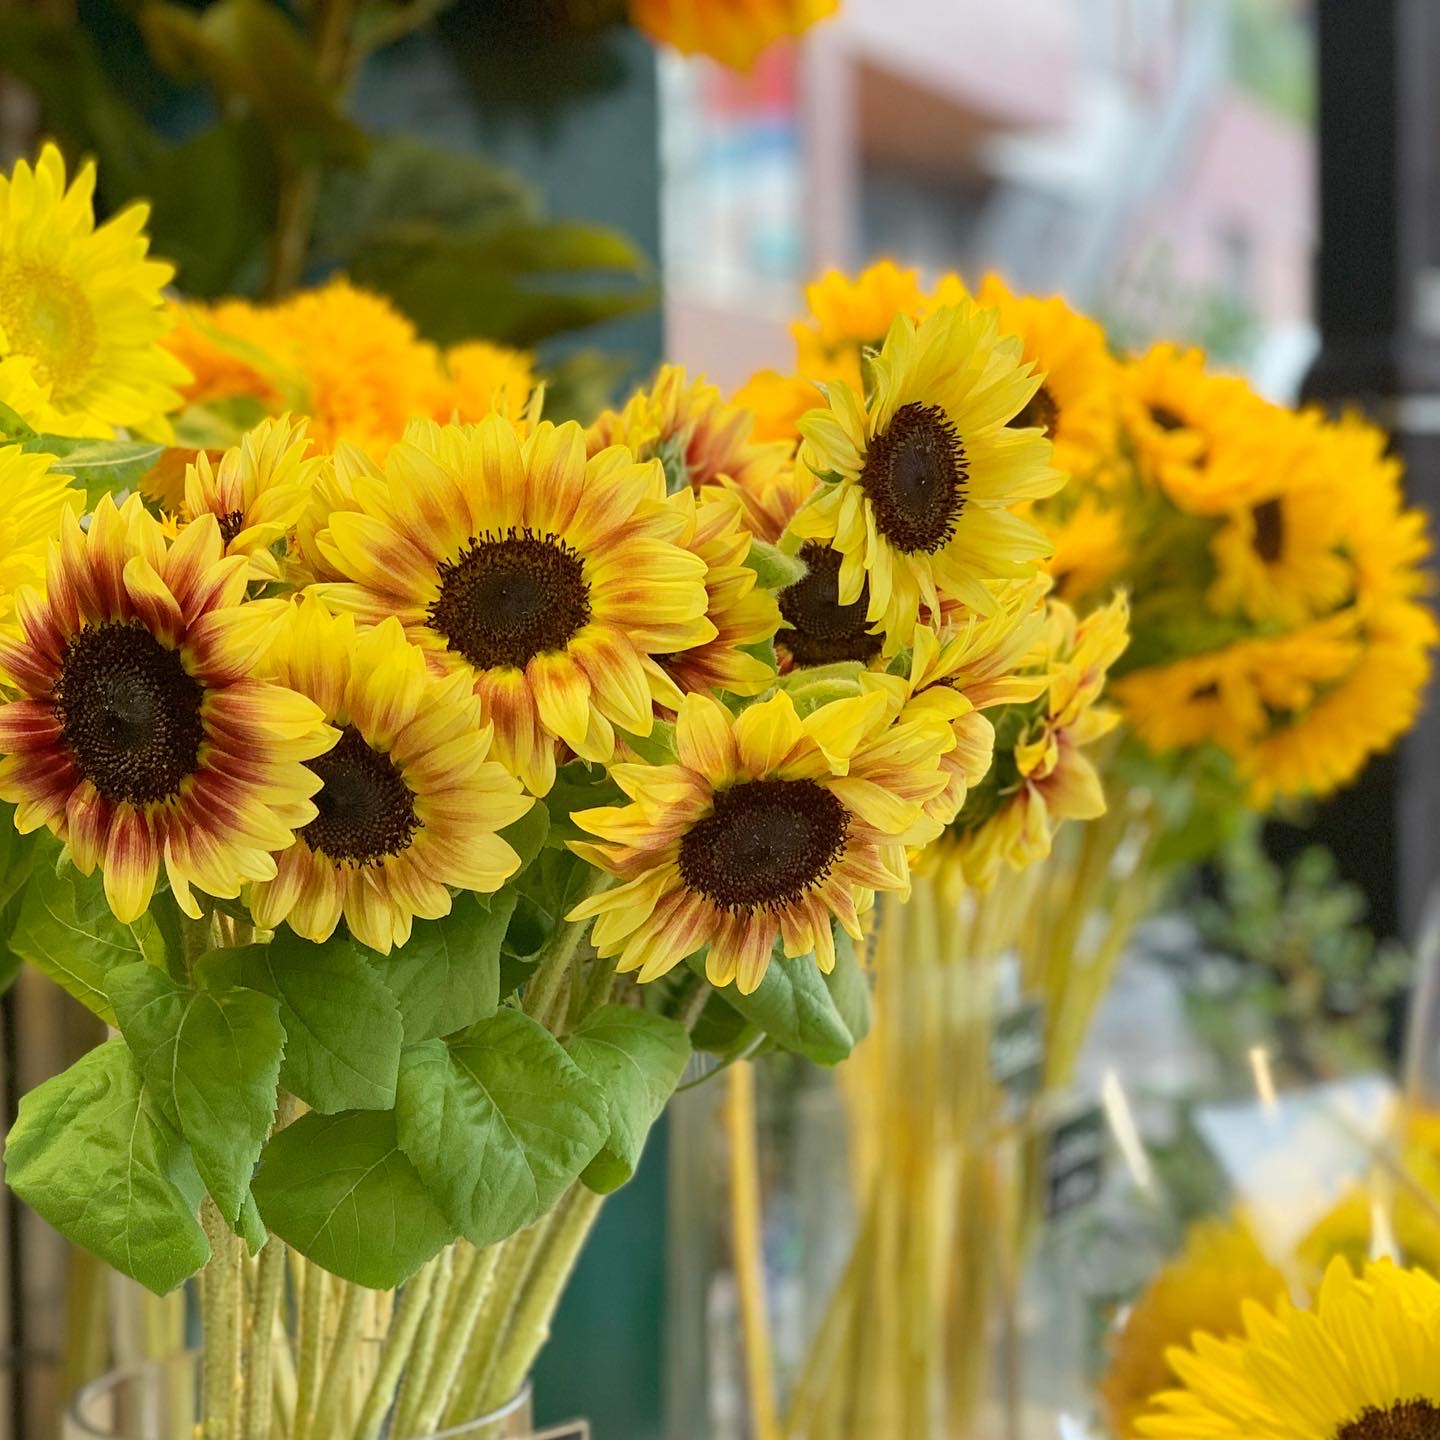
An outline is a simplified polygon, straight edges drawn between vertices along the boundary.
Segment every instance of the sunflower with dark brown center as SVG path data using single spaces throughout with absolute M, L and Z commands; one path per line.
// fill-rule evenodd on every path
M 1312 1309 L 1297 1309 L 1282 1298 L 1271 1315 L 1247 1315 L 1244 1334 L 1224 1341 L 1198 1335 L 1191 1350 L 1171 1349 L 1168 1357 L 1182 1387 L 1156 1395 L 1149 1413 L 1136 1423 L 1139 1434 L 1178 1440 L 1332 1440 L 1440 1440 L 1440 1283 L 1422 1270 L 1401 1270 L 1388 1261 L 1369 1264 L 1357 1278 L 1346 1259 L 1332 1261 Z
M 614 765 L 611 774 L 633 803 L 579 812 L 573 819 L 599 839 L 571 844 L 578 854 L 624 882 L 572 909 L 569 919 L 597 917 L 592 939 L 602 956 L 618 956 L 618 968 L 648 982 L 707 945 L 706 971 L 711 983 L 750 993 L 761 983 L 777 941 L 788 958 L 813 953 L 823 972 L 835 964 L 832 921 L 859 938 L 858 914 L 871 904 L 876 890 L 904 890 L 909 885 L 905 845 L 926 838 L 924 807 L 947 786 L 940 760 L 956 743 L 946 721 L 933 713 L 903 716 L 887 691 L 877 691 L 849 700 L 832 701 L 802 719 L 784 691 L 735 715 L 707 695 L 688 695 L 677 712 L 675 765 Z
M 806 575 L 780 592 L 778 599 L 780 613 L 787 626 L 777 634 L 777 645 L 789 655 L 796 666 L 812 666 L 855 661 L 867 664 L 882 652 L 883 636 L 872 632 L 866 613 L 868 606 L 868 588 L 862 586 L 860 598 L 848 605 L 841 604 L 838 597 L 839 572 L 842 558 L 837 550 L 809 541 L 801 547 L 799 558 L 808 566 Z
M 576 425 L 539 425 L 522 439 L 512 422 L 494 413 L 472 427 L 416 422 L 389 455 L 383 480 L 356 491 L 353 509 L 334 512 L 315 542 L 327 568 L 347 580 L 322 586 L 324 601 L 370 626 L 394 616 L 435 668 L 466 677 L 495 731 L 494 754 L 539 795 L 553 784 L 558 742 L 591 762 L 613 756 L 617 729 L 642 737 L 651 733 L 654 703 L 675 698 L 673 683 L 651 657 L 678 655 L 716 638 L 718 626 L 707 616 L 706 561 L 685 547 L 690 496 L 667 497 L 659 463 L 640 464 L 621 446 L 586 457 L 584 432 Z
M 0 668 L 12 677 L 23 697 L 0 710 L 0 796 L 16 805 L 16 824 L 24 833 L 46 825 L 67 843 L 76 865 L 87 875 L 100 865 L 110 905 L 122 920 L 133 920 L 148 907 L 163 859 L 172 891 L 187 913 L 199 917 L 190 887 L 233 899 L 245 882 L 265 882 L 277 873 L 274 855 L 292 844 L 294 830 L 317 814 L 309 799 L 320 782 L 303 766 L 336 738 L 313 703 L 289 689 L 252 678 L 269 630 L 265 605 L 245 606 L 247 560 L 223 557 L 218 522 L 206 515 L 169 545 L 136 496 L 121 511 L 105 496 L 85 532 L 68 513 L 46 577 L 50 602 L 31 595 L 24 605 L 24 637 L 0 650 Z
M 868 584 L 867 621 L 883 630 L 886 655 L 904 649 L 924 615 L 938 620 L 944 602 L 959 602 L 987 614 L 993 601 L 989 581 L 1029 574 L 1050 548 L 1041 529 L 1014 513 L 1015 507 L 1055 492 L 1065 477 L 1050 465 L 1051 445 L 1042 433 L 1013 425 L 1040 386 L 1017 338 L 1000 336 L 996 314 L 967 301 L 936 310 L 917 326 L 900 314 L 871 363 L 874 395 L 868 405 L 842 380 L 828 386 L 828 405 L 803 418 L 801 464 L 825 481 L 789 526 L 791 537 L 825 543 L 845 557 L 839 572 L 839 604 L 856 604 Z
M 504 767 L 487 757 L 491 736 L 479 719 L 479 706 L 463 673 L 441 680 L 428 673 L 423 652 L 409 644 L 395 618 L 359 635 L 350 616 L 333 616 L 310 600 L 290 606 L 269 658 L 281 679 L 312 697 L 340 733 L 334 747 L 308 764 L 319 783 L 313 819 L 297 829 L 295 844 L 277 857 L 277 876 L 251 890 L 251 908 L 259 924 L 272 928 L 286 922 L 301 936 L 319 942 L 329 938 L 343 916 L 353 936 L 382 954 L 408 941 L 414 917 L 434 919 L 449 913 L 453 888 L 492 893 L 519 867 L 518 855 L 496 832 L 522 816 L 534 804 Z

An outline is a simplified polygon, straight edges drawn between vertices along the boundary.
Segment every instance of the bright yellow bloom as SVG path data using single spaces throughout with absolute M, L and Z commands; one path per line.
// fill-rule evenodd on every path
M 1053 493 L 1065 478 L 1050 466 L 1050 444 L 1039 430 L 1007 427 L 1039 386 L 1020 354 L 1020 341 L 998 336 L 996 315 L 967 303 L 938 310 L 917 327 L 899 315 L 872 365 L 876 388 L 869 404 L 840 381 L 829 387 L 829 406 L 804 417 L 801 462 L 826 482 L 796 517 L 789 532 L 795 541 L 822 540 L 841 552 L 839 599 L 853 604 L 869 581 L 868 619 L 883 626 L 890 651 L 907 646 L 924 609 L 938 618 L 942 599 L 958 600 L 983 613 L 993 604 L 986 581 L 1029 575 L 1050 546 L 1038 526 L 1012 513 L 1012 506 Z
M 675 496 L 675 505 L 688 515 L 685 548 L 705 561 L 706 617 L 717 629 L 713 639 L 672 654 L 645 658 L 643 662 L 657 694 L 669 682 L 675 693 L 667 700 L 668 708 L 677 708 L 681 694 L 699 691 L 727 692 L 734 695 L 753 695 L 767 688 L 776 678 L 773 667 L 744 648 L 762 645 L 774 635 L 780 619 L 773 593 L 757 584 L 757 574 L 745 564 L 753 539 L 743 526 L 741 504 L 734 496 L 711 489 L 698 501 L 689 490 Z
M 284 922 L 307 940 L 328 940 L 343 914 L 350 933 L 382 954 L 409 941 L 413 918 L 438 919 L 451 910 L 451 888 L 493 893 L 519 868 L 519 856 L 495 831 L 521 818 L 534 803 L 504 766 L 487 759 L 492 731 L 480 723 L 479 704 L 462 672 L 440 680 L 427 673 L 424 653 L 408 643 L 397 619 L 357 635 L 351 616 L 332 617 L 314 599 L 291 605 L 268 658 L 279 681 L 315 702 L 339 735 L 336 745 L 307 766 L 319 781 L 313 818 L 297 830 L 294 844 L 277 855 L 275 878 L 252 886 L 249 901 L 257 923 L 271 929 Z
M 753 439 L 758 442 L 783 441 L 792 447 L 799 441 L 798 420 L 823 400 L 816 384 L 809 378 L 782 374 L 772 369 L 765 369 L 754 373 L 734 394 L 732 403 L 751 412 L 754 417 Z
M 1108 1342 L 1109 1364 L 1098 1390 L 1111 1433 L 1119 1440 L 1129 1440 L 1135 1433 L 1135 1423 L 1148 1409 L 1153 1396 L 1175 1385 L 1177 1378 L 1167 1355 L 1173 1347 L 1189 1345 L 1198 1332 L 1224 1340 L 1244 1333 L 1242 1310 L 1247 1301 L 1271 1306 L 1288 1292 L 1285 1276 L 1269 1261 L 1243 1219 L 1230 1222 L 1204 1221 L 1189 1230 L 1182 1252 L 1159 1271 L 1128 1311 Z
M 35 166 L 20 160 L 9 178 L 0 175 L 0 357 L 25 363 L 28 372 L 0 369 L 1 399 L 16 408 L 32 404 L 36 389 L 44 397 L 40 408 L 20 411 L 36 430 L 108 439 L 119 426 L 153 438 L 170 438 L 168 414 L 181 404 L 177 387 L 188 379 L 183 366 L 157 343 L 171 324 L 160 295 L 175 273 L 170 265 L 148 258 L 147 206 L 135 204 L 97 228 L 93 208 L 95 165 L 87 162 L 67 188 L 65 162 L 55 145 L 46 143 Z
M 805 287 L 808 320 L 793 323 L 800 373 L 811 379 L 837 378 L 836 366 L 844 366 L 863 349 L 880 347 L 898 315 L 917 320 L 927 311 L 927 300 L 916 269 L 898 267 L 893 260 L 881 259 L 852 277 L 832 268 Z
M 1046 641 L 1048 690 L 1040 712 L 1022 724 L 1013 745 L 1000 753 L 984 791 L 977 791 L 979 810 L 972 815 L 961 814 L 948 850 L 970 884 L 984 890 L 993 884 L 1003 865 L 1019 871 L 1049 856 L 1056 830 L 1064 820 L 1097 818 L 1106 808 L 1101 776 L 1083 750 L 1111 731 L 1120 719 L 1119 712 L 1097 704 L 1107 682 L 1108 670 L 1128 644 L 1129 603 L 1123 594 L 1081 621 L 1062 602 L 1051 602 Z
M 765 466 L 747 466 L 738 480 L 722 474 L 717 488 L 736 497 L 741 506 L 745 525 L 756 538 L 772 544 L 778 543 L 794 516 L 816 488 L 817 483 L 813 475 L 802 467 L 787 464 L 776 469 Z
M 763 52 L 776 41 L 798 37 L 812 26 L 836 12 L 840 0 L 629 0 L 630 21 L 654 42 L 674 48 L 684 55 L 704 55 L 736 70 L 749 71 Z
M 60 533 L 62 519 L 68 514 L 78 516 L 84 508 L 84 493 L 73 487 L 70 477 L 51 468 L 59 463 L 50 455 L 23 453 L 18 446 L 0 448 L 0 555 L 0 639 L 14 639 L 21 631 L 16 609 L 17 592 L 24 586 L 43 587 L 47 552 L 52 539 Z
M 1105 503 L 1098 495 L 1087 491 L 1080 495 L 1076 504 L 1061 518 L 1045 513 L 1041 520 L 1051 540 L 1053 553 L 1045 566 L 1053 577 L 1057 596 L 1071 603 L 1099 595 L 1111 588 L 1125 570 L 1131 549 L 1125 531 L 1125 512 L 1119 507 Z
M 336 740 L 310 699 L 255 677 L 276 617 L 276 602 L 244 602 L 248 561 L 242 556 L 224 557 L 218 522 L 206 515 L 169 544 L 136 495 L 119 511 L 106 495 L 84 532 L 70 513 L 49 553 L 45 596 L 21 592 L 22 641 L 0 644 L 0 666 L 12 676 L 23 697 L 0 710 L 0 797 L 16 804 L 16 825 L 23 833 L 47 826 L 66 842 L 77 867 L 86 875 L 102 867 L 108 901 L 119 919 L 132 921 L 147 909 L 163 860 L 173 894 L 186 914 L 200 916 L 191 886 L 221 897 L 237 897 L 242 883 L 274 878 L 274 853 L 291 845 L 294 831 L 314 818 L 318 778 L 303 765 Z
M 538 382 L 534 367 L 534 356 L 527 352 L 484 341 L 470 341 L 444 351 L 443 362 L 447 383 L 440 396 L 434 416 L 436 420 L 474 422 L 495 410 L 513 422 L 520 421 Z
M 287 535 L 309 503 L 316 475 L 325 463 L 323 458 L 305 458 L 310 445 L 304 421 L 291 424 L 289 417 L 264 421 L 243 437 L 240 444 L 224 453 L 217 467 L 203 450 L 187 469 L 184 500 L 179 519 L 188 524 L 206 513 L 216 516 L 227 555 L 245 555 L 250 561 L 250 578 L 263 581 L 280 579 L 281 569 L 272 548 Z
M 1358 1279 L 1344 1260 L 1336 1259 L 1327 1272 L 1313 1310 L 1298 1310 L 1283 1298 L 1272 1310 L 1251 1302 L 1243 1306 L 1244 1335 L 1224 1340 L 1198 1334 L 1188 1349 L 1173 1349 L 1168 1357 L 1183 1386 L 1157 1395 L 1154 1410 L 1137 1423 L 1138 1433 L 1168 1440 L 1421 1440 L 1440 1432 L 1440 1284 L 1420 1270 L 1404 1271 L 1385 1261 L 1368 1266 Z
M 558 740 L 587 760 L 605 762 L 615 753 L 615 727 L 643 737 L 653 729 L 653 703 L 674 694 L 670 682 L 656 695 L 656 672 L 645 669 L 644 656 L 671 655 L 716 638 L 717 628 L 706 616 L 705 561 L 685 548 L 686 512 L 667 497 L 660 464 L 639 464 L 620 446 L 586 459 L 584 432 L 577 424 L 541 425 L 523 439 L 509 422 L 493 414 L 474 427 L 415 422 L 388 455 L 382 484 L 355 484 L 354 509 L 333 514 L 315 542 L 331 568 L 349 581 L 322 587 L 328 602 L 373 625 L 395 615 L 438 672 L 464 672 L 481 698 L 484 719 L 495 726 L 495 755 L 540 795 L 553 784 Z
M 896 723 L 891 698 L 881 692 L 830 702 L 801 719 L 789 695 L 781 692 L 734 715 L 709 695 L 689 695 L 678 712 L 675 765 L 616 764 L 611 775 L 633 803 L 578 812 L 573 819 L 600 840 L 571 844 L 579 855 L 625 882 L 575 907 L 570 919 L 598 918 L 591 938 L 602 956 L 618 956 L 618 968 L 650 981 L 707 945 L 707 976 L 717 986 L 735 982 L 743 994 L 759 987 L 778 941 L 789 958 L 814 953 L 823 972 L 834 967 L 832 919 L 859 940 L 859 914 L 871 906 L 876 890 L 907 892 L 909 881 L 905 846 L 926 833 L 924 805 L 946 785 L 938 761 L 953 741 L 945 723 L 925 716 Z
M 1016 294 L 996 274 L 987 275 L 976 296 L 979 304 L 999 310 L 1001 334 L 1018 335 L 1024 344 L 1024 356 L 1043 377 L 1042 384 L 1012 423 L 1018 427 L 1039 426 L 1054 444 L 1054 464 L 1069 474 L 1088 473 L 1115 451 L 1120 385 L 1119 367 L 1110 354 L 1102 328 L 1094 321 L 1074 310 L 1059 296 L 1044 298 Z

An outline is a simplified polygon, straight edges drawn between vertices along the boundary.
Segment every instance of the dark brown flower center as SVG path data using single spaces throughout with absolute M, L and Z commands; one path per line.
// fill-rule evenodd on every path
M 307 764 L 324 782 L 314 800 L 318 815 L 299 832 L 309 847 L 338 863 L 371 864 L 406 850 L 421 824 L 414 807 L 414 795 L 389 756 L 373 748 L 353 726 L 346 726 L 334 748 Z
M 1274 564 L 1281 557 L 1284 541 L 1284 517 L 1280 499 L 1271 499 L 1253 507 L 1253 547 L 1257 555 L 1267 564 Z
M 1054 437 L 1059 417 L 1059 410 L 1052 395 L 1043 383 L 1010 423 L 1011 428 L 1040 428 L 1049 439 Z
M 734 911 L 775 910 L 796 902 L 827 875 L 845 851 L 850 815 L 836 796 L 813 780 L 752 780 L 716 793 L 713 813 L 695 824 L 681 841 L 679 863 L 682 882 L 720 908 Z
M 911 403 L 899 408 L 886 429 L 871 441 L 860 479 L 873 509 L 877 531 L 896 549 L 905 553 L 933 553 L 943 547 L 953 534 L 965 502 L 967 476 L 964 447 L 955 427 L 942 408 Z
M 1160 428 L 1166 431 L 1175 431 L 1186 427 L 1186 421 L 1173 410 L 1163 405 L 1150 406 L 1150 415 L 1153 422 Z
M 245 513 L 236 509 L 223 516 L 217 516 L 223 545 L 228 547 L 245 527 Z
M 818 542 L 806 542 L 799 553 L 807 568 L 806 575 L 781 591 L 777 597 L 781 615 L 792 628 L 778 631 L 776 642 L 789 652 L 798 667 L 853 661 L 867 662 L 881 652 L 883 636 L 870 633 L 866 616 L 869 600 L 868 583 L 863 585 L 857 602 L 842 605 L 838 599 L 838 575 L 842 559 L 840 553 Z
M 204 729 L 200 711 L 205 688 L 185 670 L 180 653 L 164 645 L 139 620 L 92 623 L 71 637 L 52 696 L 64 739 L 79 769 L 110 802 L 142 805 L 164 801 L 177 795 L 183 781 L 197 770 Z
M 1333 1440 L 1440 1440 L 1440 1408 L 1422 1397 L 1381 1408 L 1368 1408 L 1355 1420 L 1345 1425 L 1336 1434 Z
M 445 637 L 448 645 L 478 669 L 505 667 L 524 668 L 534 656 L 563 649 L 591 617 L 591 604 L 580 555 L 556 535 L 511 528 L 503 536 L 488 531 L 470 539 L 458 558 L 439 564 L 440 593 L 427 612 L 430 626 Z

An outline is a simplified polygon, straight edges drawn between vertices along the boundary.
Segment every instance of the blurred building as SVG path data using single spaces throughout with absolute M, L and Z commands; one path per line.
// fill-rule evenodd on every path
M 1286 0 L 846 0 L 839 18 L 815 30 L 801 49 L 770 54 L 751 77 L 737 77 L 706 65 L 671 60 L 663 77 L 668 352 L 729 386 L 760 365 L 784 365 L 790 352 L 783 322 L 796 311 L 803 281 L 825 265 L 853 268 L 884 253 L 931 273 L 954 267 L 971 276 L 993 267 L 1025 289 L 1062 292 L 1103 319 L 1119 344 L 1141 344 L 1158 335 L 1191 337 L 1280 396 L 1293 394 L 1313 349 L 1309 295 L 1313 241 L 1312 35 L 1308 5 Z

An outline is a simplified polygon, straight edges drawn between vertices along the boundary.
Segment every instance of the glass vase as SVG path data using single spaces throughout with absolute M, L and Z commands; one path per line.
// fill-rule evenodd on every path
M 77 1395 L 64 1422 L 61 1440 L 193 1440 L 199 1432 L 200 1361 L 197 1352 L 186 1352 L 162 1361 L 114 1372 L 86 1387 Z M 531 1389 L 528 1383 L 509 1403 L 472 1421 L 417 1436 L 392 1436 L 386 1440 L 528 1440 L 534 1433 Z M 578 1438 L 589 1433 L 584 1426 L 574 1426 L 568 1433 Z

